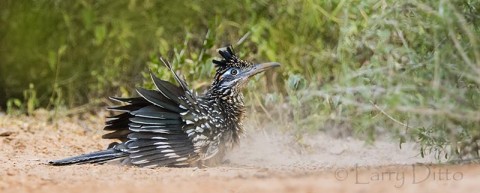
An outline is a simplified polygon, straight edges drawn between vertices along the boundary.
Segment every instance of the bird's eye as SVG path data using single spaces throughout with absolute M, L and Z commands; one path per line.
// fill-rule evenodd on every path
M 238 70 L 234 69 L 233 68 L 230 72 L 231 75 L 237 75 L 238 74 Z

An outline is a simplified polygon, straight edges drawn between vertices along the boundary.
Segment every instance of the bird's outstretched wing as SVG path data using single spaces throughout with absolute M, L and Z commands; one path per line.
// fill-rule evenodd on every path
M 112 117 L 107 120 L 105 130 L 112 132 L 104 135 L 103 138 L 112 139 L 118 139 L 122 141 L 125 147 L 122 151 L 129 153 L 128 162 L 135 165 L 150 167 L 161 166 L 177 166 L 188 165 L 194 161 L 206 157 L 201 153 L 208 150 L 210 143 L 209 133 L 211 132 L 209 127 L 205 124 L 209 118 L 208 105 L 202 103 L 202 100 L 192 91 L 188 89 L 188 84 L 174 72 L 170 64 L 162 59 L 160 59 L 173 74 L 180 87 L 151 75 L 151 77 L 156 87 L 156 90 L 148 90 L 140 88 L 136 90 L 140 97 L 132 98 L 119 98 L 113 97 L 110 99 L 127 104 L 121 106 L 109 107 L 110 110 L 122 112 Z

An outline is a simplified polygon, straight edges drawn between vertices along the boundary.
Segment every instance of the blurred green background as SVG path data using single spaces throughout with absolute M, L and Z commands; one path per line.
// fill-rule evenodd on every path
M 286 1 L 264 0 L 215 1 L 211 0 L 191 1 L 164 1 L 142 0 L 107 1 L 87 0 L 72 1 L 52 0 L 1 0 L 0 8 L 0 109 L 11 115 L 30 114 L 40 107 L 50 110 L 103 107 L 106 96 L 125 96 L 134 94 L 135 86 L 152 86 L 146 76 L 150 70 L 165 79 L 173 79 L 158 62 L 157 55 L 165 56 L 194 88 L 200 91 L 208 87 L 215 69 L 210 60 L 217 57 L 216 50 L 231 43 L 242 57 L 259 62 L 274 61 L 282 63 L 282 68 L 258 77 L 249 84 L 245 94 L 250 112 L 263 120 L 280 122 L 284 126 L 282 130 L 295 133 L 300 144 L 305 133 L 324 132 L 337 136 L 356 136 L 371 142 L 380 136 L 389 136 L 399 141 L 399 145 L 406 141 L 418 142 L 421 146 L 421 154 L 434 153 L 438 158 L 445 157 L 466 159 L 479 157 L 480 129 L 480 2 L 476 0 L 407 0 L 403 1 L 387 0 L 294 0 Z

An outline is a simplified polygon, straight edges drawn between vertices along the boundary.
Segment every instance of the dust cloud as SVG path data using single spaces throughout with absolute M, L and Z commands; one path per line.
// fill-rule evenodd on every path
M 423 159 L 419 154 L 419 147 L 413 143 L 404 143 L 400 149 L 398 141 L 394 139 L 390 140 L 383 139 L 375 141 L 373 144 L 368 144 L 361 140 L 350 137 L 342 138 L 335 138 L 325 133 L 307 134 L 301 138 L 301 142 L 295 139 L 293 135 L 274 129 L 253 129 L 249 126 L 246 136 L 241 140 L 241 144 L 230 152 L 227 156 L 227 163 L 234 165 L 245 167 L 253 167 L 277 169 L 312 169 L 317 170 L 323 168 L 363 166 L 404 165 L 422 163 L 438 163 L 432 156 L 427 156 Z

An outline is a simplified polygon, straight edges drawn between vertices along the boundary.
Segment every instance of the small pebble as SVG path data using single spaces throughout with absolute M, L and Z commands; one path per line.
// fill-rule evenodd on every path
M 10 131 L 3 131 L 5 132 L 0 132 L 0 137 L 7 137 L 14 134 L 14 132 Z M 4 130 L 2 129 L 0 129 L 0 130 Z

